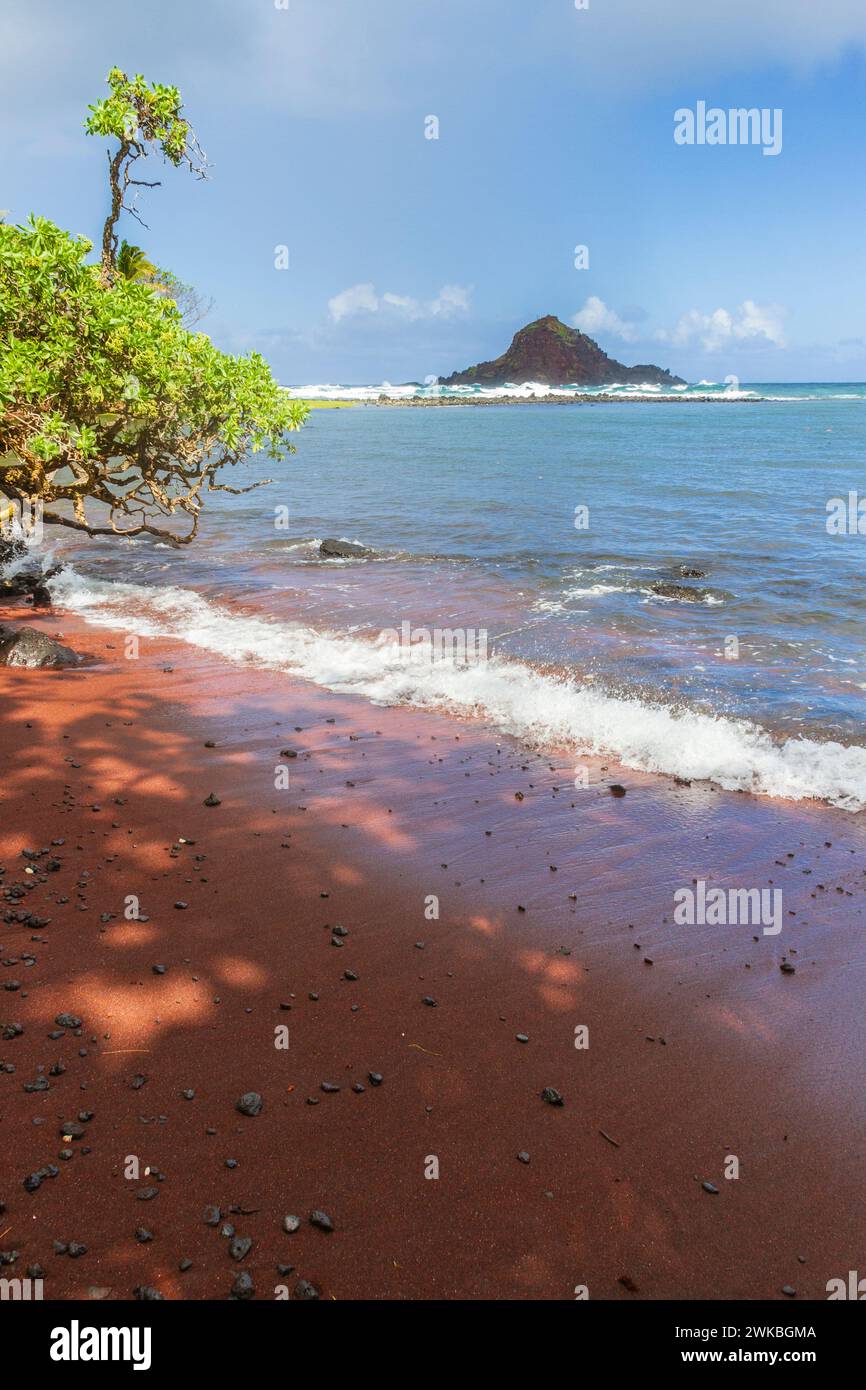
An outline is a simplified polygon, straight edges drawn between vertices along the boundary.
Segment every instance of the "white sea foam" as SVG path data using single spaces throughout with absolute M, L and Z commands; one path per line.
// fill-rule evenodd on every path
M 626 592 L 630 586 L 619 584 L 598 582 L 587 586 L 573 586 L 564 589 L 558 597 L 543 598 L 536 600 L 532 607 L 536 611 L 555 613 L 565 612 L 569 604 L 582 598 L 603 596 L 612 593 Z
M 249 663 L 301 677 L 332 690 L 387 704 L 404 704 L 480 717 L 502 732 L 539 747 L 570 747 L 579 752 L 606 754 L 628 767 L 694 779 L 710 779 L 725 788 L 796 799 L 817 798 L 854 812 L 866 806 L 866 748 L 799 738 L 778 742 L 755 723 L 609 695 L 572 679 L 553 677 L 520 662 L 498 657 L 469 666 L 440 661 L 423 664 L 393 643 L 315 630 L 302 624 L 236 614 L 190 590 L 176 587 L 161 588 L 97 580 L 66 569 L 49 582 L 56 601 L 96 625 L 122 627 L 141 636 L 173 637 L 239 664 Z
M 611 395 L 634 399 L 686 400 L 695 402 L 761 400 L 779 403 L 795 403 L 828 400 L 866 400 L 866 391 L 787 395 L 767 394 L 751 389 L 734 389 L 709 380 L 702 380 L 695 384 L 675 385 L 665 392 L 659 384 L 613 382 L 597 387 L 568 383 L 553 386 L 540 382 L 508 383 L 499 387 L 484 387 L 476 385 L 449 386 L 411 383 L 396 386 L 386 381 L 379 384 L 348 386 L 324 383 L 285 388 L 293 398 L 360 402 L 442 398 L 495 400 L 500 399 L 567 399 L 575 395 Z
M 290 396 L 297 399 L 363 402 L 450 398 L 458 400 L 478 399 L 492 401 L 509 399 L 538 400 L 549 399 L 566 400 L 576 395 L 611 395 L 634 399 L 694 400 L 699 401 L 719 399 L 732 400 L 756 397 L 757 392 L 722 390 L 689 394 L 694 389 L 686 385 L 673 387 L 666 393 L 659 384 L 613 382 L 598 387 L 569 383 L 552 386 L 546 383 L 532 381 L 523 383 L 508 383 L 494 387 L 471 385 L 446 386 L 435 384 L 421 386 L 413 383 L 395 386 L 387 382 L 376 385 L 344 386 L 336 384 L 315 384 L 285 388 Z

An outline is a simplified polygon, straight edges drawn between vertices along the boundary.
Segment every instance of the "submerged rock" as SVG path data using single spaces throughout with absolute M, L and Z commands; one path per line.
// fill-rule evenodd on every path
M 327 558 L 348 558 L 368 556 L 372 553 L 368 547 L 352 542 L 331 538 L 327 538 L 320 543 L 319 554 Z
M 651 592 L 660 597 L 683 602 L 703 602 L 709 597 L 709 591 L 704 588 L 693 588 L 685 585 L 667 582 L 658 582 L 650 585 Z

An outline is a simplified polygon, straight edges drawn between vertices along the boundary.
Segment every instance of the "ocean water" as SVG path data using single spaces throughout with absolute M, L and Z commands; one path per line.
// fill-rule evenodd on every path
M 146 540 L 119 543 L 52 536 L 48 545 L 68 566 L 53 582 L 55 599 L 94 621 L 143 634 L 173 634 L 236 663 L 253 663 L 379 702 L 452 710 L 537 747 L 608 755 L 632 766 L 773 796 L 815 797 L 854 811 L 866 806 L 866 534 L 829 534 L 827 503 L 866 488 L 866 386 L 757 387 L 747 403 L 504 405 L 465 409 L 385 407 L 314 411 L 297 439 L 297 453 L 279 466 L 252 459 L 245 480 L 273 477 L 275 483 L 240 497 L 213 495 L 197 543 L 177 551 Z M 348 538 L 373 548 L 370 559 L 322 560 L 317 547 L 323 537 Z M 694 597 L 659 595 L 653 585 L 682 584 Z M 701 578 L 681 578 L 681 565 L 703 572 Z

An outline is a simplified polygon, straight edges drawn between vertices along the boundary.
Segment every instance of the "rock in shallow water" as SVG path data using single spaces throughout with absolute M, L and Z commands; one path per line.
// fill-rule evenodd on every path
M 327 538 L 320 543 L 319 554 L 327 558 L 348 558 L 369 556 L 372 552 L 365 546 L 352 542 L 331 538 Z
M 704 588 L 694 588 L 681 584 L 665 582 L 658 582 L 650 585 L 651 592 L 659 597 L 680 602 L 702 603 L 706 601 L 709 596 L 709 591 Z

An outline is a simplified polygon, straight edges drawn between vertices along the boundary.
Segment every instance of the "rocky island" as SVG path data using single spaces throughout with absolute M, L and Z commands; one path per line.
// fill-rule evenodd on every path
M 628 367 L 608 356 L 593 339 L 564 323 L 555 316 L 548 315 L 529 324 L 516 333 L 508 350 L 495 360 L 478 364 L 438 380 L 443 386 L 476 385 L 490 387 L 536 382 L 549 385 L 574 385 L 601 386 L 615 384 L 643 384 L 673 387 L 687 384 L 682 379 L 654 365 L 639 365 Z

